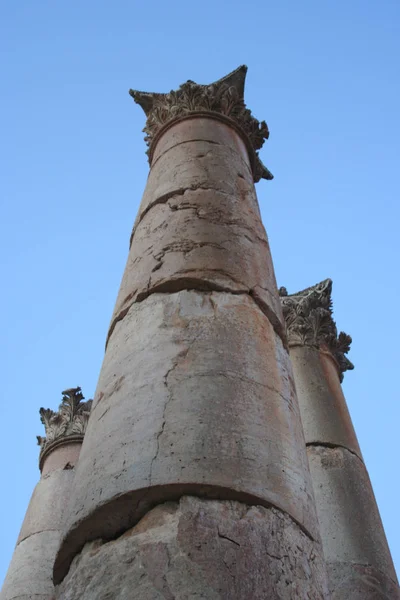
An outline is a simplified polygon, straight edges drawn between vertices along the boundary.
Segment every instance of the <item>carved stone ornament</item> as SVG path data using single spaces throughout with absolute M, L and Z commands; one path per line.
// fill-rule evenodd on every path
M 332 302 L 331 298 L 332 286 L 332 280 L 327 279 L 322 282 L 297 293 L 288 295 L 286 288 L 282 287 L 279 291 L 288 334 L 289 346 L 300 345 L 306 345 L 320 347 L 326 346 L 338 363 L 341 382 L 343 379 L 343 373 L 355 367 L 346 356 L 349 351 L 352 340 L 348 334 L 341 331 L 338 335 L 336 324 L 332 316 Z
M 273 176 L 260 160 L 257 151 L 263 146 L 264 142 L 269 136 L 269 130 L 264 120 L 260 122 L 254 117 L 246 106 L 244 100 L 244 90 L 247 67 L 243 65 L 230 74 L 209 85 L 201 85 L 190 80 L 180 86 L 178 90 L 167 93 L 151 93 L 133 90 L 128 91 L 135 101 L 139 104 L 145 112 L 147 119 L 144 129 L 146 142 L 149 147 L 148 152 L 150 163 L 154 144 L 164 127 L 176 120 L 193 115 L 210 114 L 222 116 L 226 120 L 231 122 L 244 136 L 252 161 L 254 180 L 256 182 L 263 178 L 270 180 Z
M 84 398 L 80 387 L 65 390 L 62 393 L 63 397 L 57 412 L 50 409 L 40 408 L 39 413 L 40 413 L 41 421 L 45 427 L 46 437 L 37 436 L 38 444 L 40 447 L 40 456 L 42 456 L 46 449 L 54 442 L 71 436 L 83 438 L 87 425 L 92 404 L 92 400 L 83 403 Z

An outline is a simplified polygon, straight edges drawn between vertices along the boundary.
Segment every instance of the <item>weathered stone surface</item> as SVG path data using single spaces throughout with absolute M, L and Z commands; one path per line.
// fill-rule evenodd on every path
M 288 355 L 265 315 L 248 295 L 183 291 L 175 294 L 153 294 L 141 303 L 133 304 L 124 319 L 118 323 L 108 345 L 80 458 L 70 506 L 69 533 L 56 562 L 56 578 L 63 576 L 71 558 L 84 542 L 99 536 L 110 537 L 132 525 L 148 508 L 149 503 L 161 502 L 187 493 L 276 505 L 287 512 L 314 536 L 318 537 L 313 498 L 303 435 Z
M 333 358 L 327 353 L 310 346 L 296 346 L 290 348 L 290 354 L 306 443 L 313 444 L 340 446 L 347 448 L 361 457 L 361 452 L 340 383 L 337 368 Z
M 0 596 L 0 600 L 52 600 L 54 589 L 52 578 L 52 564 L 60 543 L 61 535 L 60 531 L 45 531 L 38 534 L 32 535 L 18 544 L 14 552 Z
M 328 598 L 321 550 L 317 543 L 311 541 L 289 517 L 278 510 L 246 505 L 238 502 L 206 500 L 192 497 L 184 497 L 177 503 L 166 503 L 151 510 L 138 524 L 116 540 L 106 543 L 100 540 L 87 544 L 74 560 L 67 576 L 57 590 L 56 600 L 135 600 L 186 600 L 191 599 L 224 600 L 290 600 L 309 599 L 316 600 Z
M 369 478 L 363 463 L 357 456 L 343 448 L 331 448 L 312 446 L 307 448 L 325 557 L 331 573 L 334 578 L 331 582 L 331 588 L 348 591 L 347 598 L 369 600 L 381 598 L 398 598 L 398 591 L 393 596 L 387 596 L 387 580 L 397 582 L 394 568 Z M 369 568 L 382 574 L 382 588 L 378 585 L 376 577 L 369 577 Z M 338 591 L 334 598 L 344 600 L 346 594 Z M 365 596 L 352 595 L 359 592 L 359 581 Z M 353 584 L 358 587 L 351 590 Z
M 167 141 L 175 133 L 176 145 L 163 145 L 160 139 L 134 229 L 130 252 L 110 326 L 110 336 L 115 324 L 133 303 L 156 291 L 171 292 L 181 289 L 218 290 L 251 293 L 255 298 L 280 335 L 283 336 L 283 320 L 267 238 L 261 219 L 245 147 L 236 132 L 224 124 L 208 119 L 198 119 L 175 124 L 168 132 Z M 160 155 L 158 147 L 165 148 Z

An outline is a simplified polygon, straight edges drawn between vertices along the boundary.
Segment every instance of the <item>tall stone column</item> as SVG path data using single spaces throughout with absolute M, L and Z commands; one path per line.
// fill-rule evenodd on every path
M 351 343 L 351 337 L 342 332 L 338 334 L 332 315 L 331 302 L 332 283 L 330 279 L 289 297 L 284 287 L 280 291 L 287 327 L 291 358 L 304 429 L 325 557 L 327 564 L 330 591 L 332 600 L 393 600 L 400 597 L 396 576 L 379 513 L 369 478 L 366 470 L 341 386 L 344 371 L 354 368 L 346 356 Z
M 63 392 L 63 399 L 58 412 L 40 408 L 41 421 L 45 425 L 46 437 L 38 437 L 38 442 L 41 447 L 39 462 L 41 477 L 33 493 L 17 542 L 0 596 L 0 600 L 52 600 L 54 596 L 54 587 L 52 578 L 54 559 L 60 543 L 63 527 L 64 510 L 73 479 L 92 401 L 82 402 L 83 398 L 80 388 L 73 388 Z
M 253 181 L 272 177 L 256 154 L 269 134 L 265 122 L 257 122 L 243 101 L 245 66 L 213 84 L 204 86 L 190 81 L 168 94 L 130 93 L 145 112 L 150 172 L 131 238 L 130 252 L 110 326 L 105 356 L 71 497 L 66 535 L 56 561 L 54 572 L 58 599 L 165 598 L 243 599 L 324 598 L 324 569 L 303 433 L 286 343 L 282 313 L 266 234 L 261 219 Z

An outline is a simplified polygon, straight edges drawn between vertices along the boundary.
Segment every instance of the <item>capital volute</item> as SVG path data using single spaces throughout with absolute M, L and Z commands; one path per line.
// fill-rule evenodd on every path
M 246 106 L 244 99 L 244 92 L 247 67 L 242 65 L 231 73 L 215 82 L 208 85 L 202 85 L 190 80 L 180 86 L 178 90 L 173 90 L 168 93 L 152 93 L 133 90 L 129 91 L 135 102 L 141 106 L 145 113 L 147 118 L 144 129 L 150 164 L 155 144 L 165 129 L 175 121 L 197 116 L 210 116 L 226 122 L 237 130 L 246 143 L 252 165 L 254 181 L 258 182 L 261 178 L 272 179 L 272 175 L 259 158 L 258 151 L 269 136 L 269 131 L 265 121 L 258 121 Z

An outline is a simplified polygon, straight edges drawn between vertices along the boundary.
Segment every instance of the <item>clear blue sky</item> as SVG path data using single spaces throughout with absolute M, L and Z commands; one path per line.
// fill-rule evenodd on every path
M 278 281 L 292 292 L 331 276 L 334 282 L 334 309 L 338 327 L 354 336 L 350 357 L 356 368 L 345 376 L 344 388 L 396 564 L 400 565 L 398 450 L 400 408 L 397 385 L 399 362 L 399 320 L 396 307 L 399 300 L 399 161 L 400 139 L 399 97 L 400 7 L 398 0 L 275 1 L 233 1 L 171 2 L 7 0 L 0 6 L 0 163 L 2 316 L 1 381 L 2 464 L 0 582 L 5 574 L 28 502 L 38 476 L 36 434 L 43 434 L 38 412 L 40 406 L 57 408 L 64 388 L 81 385 L 87 398 L 93 395 L 104 351 L 105 336 L 127 255 L 129 236 L 148 173 L 143 138 L 144 115 L 128 95 L 129 87 L 152 91 L 169 91 L 188 79 L 208 84 L 245 62 L 249 66 L 246 99 L 255 116 L 268 122 L 271 134 L 261 156 L 276 178 L 256 185 L 264 222 L 269 234 Z

